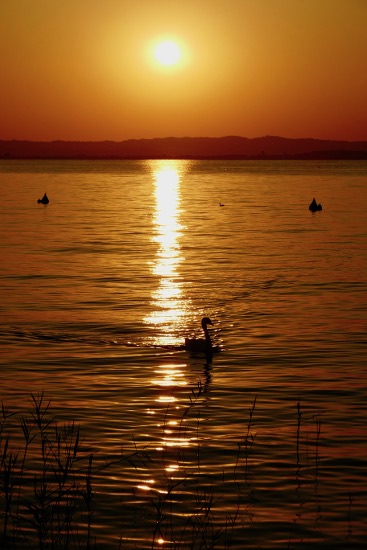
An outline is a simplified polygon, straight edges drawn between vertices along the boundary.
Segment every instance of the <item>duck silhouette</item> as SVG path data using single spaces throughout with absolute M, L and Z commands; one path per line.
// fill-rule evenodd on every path
M 309 207 L 309 210 L 312 212 L 321 211 L 322 209 L 322 205 L 317 203 L 314 197 Z
M 45 192 L 42 198 L 43 199 L 38 199 L 38 201 L 37 202 L 45 205 L 49 204 L 49 200 L 46 193 Z
M 189 352 L 194 354 L 199 353 L 204 353 L 208 362 L 211 362 L 213 352 L 219 351 L 217 346 L 213 347 L 211 339 L 208 328 L 208 325 L 213 325 L 213 323 L 209 317 L 204 317 L 201 322 L 201 326 L 203 330 L 205 338 L 185 338 L 185 350 Z

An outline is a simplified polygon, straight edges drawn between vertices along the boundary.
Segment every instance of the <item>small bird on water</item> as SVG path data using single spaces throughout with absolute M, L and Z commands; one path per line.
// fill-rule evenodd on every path
M 42 198 L 43 199 L 38 199 L 38 201 L 36 202 L 46 205 L 49 203 L 49 200 L 46 193 L 45 192 Z
M 309 210 L 312 212 L 321 211 L 322 209 L 322 205 L 319 203 L 318 205 L 315 199 L 314 197 L 310 205 L 309 206 Z

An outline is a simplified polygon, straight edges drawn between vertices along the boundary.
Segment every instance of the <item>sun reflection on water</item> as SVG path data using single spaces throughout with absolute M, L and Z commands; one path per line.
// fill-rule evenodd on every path
M 174 364 L 170 365 L 164 364 L 159 367 L 159 370 L 155 371 L 160 377 L 152 381 L 152 383 L 159 386 L 171 388 L 173 389 L 178 386 L 186 386 L 185 374 L 182 368 L 186 367 L 186 364 Z
M 182 172 L 189 165 L 183 162 L 170 160 L 171 161 L 152 161 L 151 165 L 153 177 L 155 206 L 153 220 L 153 229 L 152 242 L 157 246 L 155 258 L 151 265 L 151 270 L 158 284 L 151 292 L 150 313 L 143 320 L 151 334 L 148 341 L 154 346 L 165 347 L 170 351 L 179 351 L 183 341 L 182 333 L 190 314 L 191 307 L 183 289 L 179 265 L 184 261 L 180 242 L 184 229 L 180 220 L 182 211 L 180 187 Z M 156 365 L 150 382 L 155 394 L 147 411 L 154 425 L 153 430 L 157 440 L 153 443 L 155 451 L 162 457 L 162 470 L 157 475 L 154 483 L 145 479 L 137 486 L 143 492 L 148 493 L 167 494 L 166 479 L 182 480 L 185 476 L 177 457 L 184 450 L 195 446 L 197 435 L 188 428 L 184 413 L 188 390 L 187 363 L 183 361 L 183 356 L 178 355 Z M 157 541 L 161 546 L 168 542 L 162 538 Z
M 185 370 L 187 366 L 186 363 L 177 364 L 161 364 L 155 372 L 156 378 L 152 380 L 153 386 L 157 387 L 159 392 L 155 402 L 157 409 L 160 409 L 157 420 L 157 427 L 161 433 L 161 437 L 159 445 L 160 450 L 166 449 L 170 447 L 176 448 L 189 446 L 190 440 L 186 436 L 182 423 L 182 415 L 179 392 L 175 390 L 185 388 L 187 383 Z M 169 471 L 173 472 L 172 467 Z
M 177 329 L 182 326 L 182 321 L 188 306 L 184 304 L 184 299 L 179 270 L 179 266 L 183 259 L 180 243 L 180 238 L 184 229 L 180 222 L 181 202 L 180 185 L 181 181 L 182 162 L 170 160 L 171 161 L 155 161 L 152 165 L 154 184 L 155 209 L 153 220 L 153 242 L 158 245 L 156 256 L 151 268 L 154 275 L 158 277 L 158 287 L 152 293 L 151 300 L 152 312 L 144 320 L 146 324 L 154 327 L 153 344 L 159 346 L 178 344 L 177 335 Z

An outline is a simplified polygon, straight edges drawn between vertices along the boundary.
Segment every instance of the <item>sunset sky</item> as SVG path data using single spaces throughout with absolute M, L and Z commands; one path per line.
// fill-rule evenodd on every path
M 1 74 L 0 139 L 55 140 L 122 140 L 133 138 L 239 135 L 252 138 L 267 135 L 332 139 L 367 140 L 367 0 L 62 0 L 0 0 L 0 60 Z M 156 47 L 169 40 L 173 49 L 158 57 Z

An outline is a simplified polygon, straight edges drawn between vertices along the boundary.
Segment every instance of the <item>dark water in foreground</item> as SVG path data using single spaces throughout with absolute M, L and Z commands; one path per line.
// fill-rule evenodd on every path
M 150 161 L 128 162 L 30 162 L 2 161 L 0 165 L 1 201 L 0 374 L 1 398 L 15 416 L 6 418 L 1 453 L 9 433 L 11 450 L 19 450 L 25 444 L 20 422 L 32 408 L 28 398 L 44 393 L 44 402 L 52 401 L 45 419 L 57 417 L 59 426 L 74 420 L 81 430 L 80 458 L 94 452 L 91 504 L 91 538 L 99 548 L 294 548 L 351 549 L 364 547 L 367 531 L 367 467 L 366 257 L 367 163 Z M 213 322 L 212 337 L 222 350 L 209 365 L 203 356 L 189 356 L 182 348 L 185 335 L 200 331 L 200 318 L 208 314 Z M 24 473 L 24 486 L 33 487 L 34 473 L 40 470 L 39 434 L 29 446 L 29 464 Z M 85 547 L 88 514 L 74 527 L 73 547 Z M 22 511 L 22 534 L 33 541 L 34 524 L 25 522 L 31 511 Z M 324 210 L 312 215 L 307 208 L 314 195 Z M 75 464 L 81 480 L 89 463 L 87 457 Z M 46 208 L 36 203 L 46 190 L 51 202 Z M 4 467 L 0 489 L 3 506 L 5 486 Z M 36 498 L 24 488 L 25 499 Z

